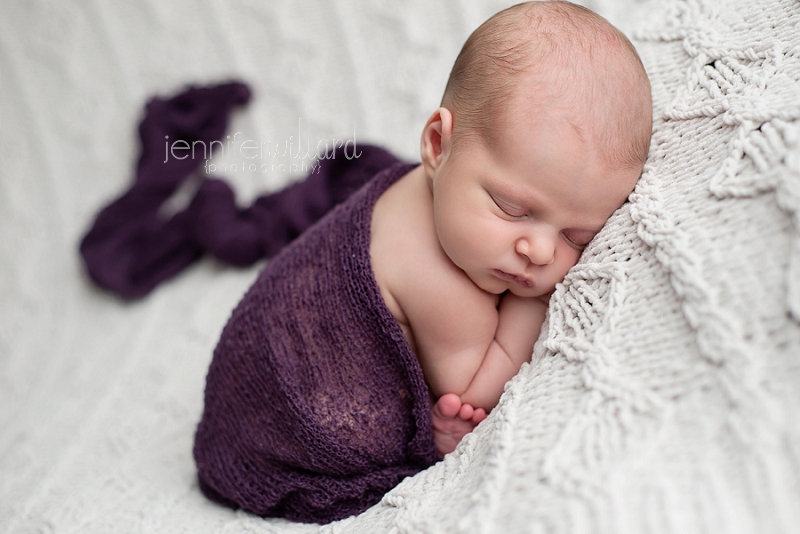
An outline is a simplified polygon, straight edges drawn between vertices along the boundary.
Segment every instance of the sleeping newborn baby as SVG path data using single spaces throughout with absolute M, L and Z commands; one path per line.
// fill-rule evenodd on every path
M 636 53 L 626 38 L 591 11 L 569 4 L 533 3 L 519 5 L 497 14 L 472 34 L 456 61 L 440 107 L 428 119 L 421 138 L 421 164 L 389 188 L 376 203 L 372 219 L 371 258 L 381 293 L 419 360 L 434 399 L 433 420 L 437 448 L 442 455 L 453 450 L 461 438 L 497 404 L 505 384 L 530 357 L 544 317 L 549 296 L 611 214 L 624 202 L 640 175 L 649 147 L 651 116 L 649 82 Z
M 405 477 L 424 469 L 452 450 L 496 406 L 507 381 L 529 360 L 546 313 L 549 295 L 577 261 L 585 247 L 634 188 L 648 152 L 651 124 L 650 82 L 631 43 L 603 19 L 583 8 L 559 1 L 516 5 L 494 16 L 472 34 L 456 60 L 440 107 L 429 117 L 421 136 L 421 165 L 395 165 L 383 171 L 270 261 L 234 312 L 222 334 L 208 373 L 203 417 L 197 431 L 194 451 L 202 491 L 213 500 L 264 515 L 324 523 L 363 511 Z

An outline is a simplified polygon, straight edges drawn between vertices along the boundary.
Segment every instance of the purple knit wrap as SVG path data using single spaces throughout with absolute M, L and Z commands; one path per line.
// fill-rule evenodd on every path
M 224 180 L 205 177 L 188 208 L 168 218 L 159 211 L 181 184 L 194 174 L 199 174 L 205 159 L 190 157 L 165 159 L 165 147 L 170 143 L 207 146 L 223 138 L 232 109 L 249 101 L 250 89 L 238 81 L 206 87 L 189 87 L 170 98 L 154 97 L 148 101 L 139 129 L 141 151 L 134 182 L 122 195 L 102 209 L 81 242 L 80 249 L 88 274 L 96 284 L 125 298 L 139 298 L 182 271 L 204 254 L 209 254 L 228 264 L 245 267 L 265 257 L 272 257 L 335 206 L 348 198 L 378 172 L 399 161 L 392 154 L 376 146 L 360 145 L 349 154 L 342 150 L 329 152 L 318 162 L 318 167 L 305 179 L 281 191 L 261 196 L 250 207 L 241 208 L 236 204 L 234 192 Z
M 168 218 L 159 213 L 161 206 L 204 160 L 185 159 L 164 160 L 165 140 L 208 143 L 223 137 L 231 110 L 251 98 L 248 86 L 235 82 L 208 87 L 190 87 L 171 98 L 151 98 L 139 128 L 142 147 L 134 182 L 121 196 L 102 209 L 79 246 L 89 275 L 97 284 L 126 298 L 140 298 L 206 253 L 232 265 L 246 265 L 284 250 L 271 260 L 231 316 L 215 351 L 207 379 L 204 414 L 197 430 L 194 451 L 202 491 L 213 500 L 260 514 L 308 522 L 327 522 L 365 511 L 400 481 L 439 460 L 434 444 L 428 392 L 420 367 L 381 296 L 370 265 L 369 246 L 372 207 L 380 194 L 412 167 L 396 163 L 397 158 L 377 146 L 360 145 L 357 158 L 327 153 L 314 174 L 282 191 L 262 196 L 246 209 L 236 205 L 233 190 L 222 180 L 205 178 L 188 208 Z
M 378 195 L 413 167 L 399 164 L 384 171 L 271 260 L 234 311 L 215 350 L 207 379 L 204 414 L 197 430 L 194 449 L 201 488 L 210 499 L 266 516 L 278 516 L 305 522 L 327 522 L 363 512 L 406 476 L 412 475 L 440 460 L 434 444 L 428 391 L 422 371 L 399 326 L 384 303 L 372 271 L 369 252 L 371 213 Z

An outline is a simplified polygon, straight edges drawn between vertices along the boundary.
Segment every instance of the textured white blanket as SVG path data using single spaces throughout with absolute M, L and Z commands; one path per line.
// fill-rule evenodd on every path
M 509 386 L 497 410 L 444 461 L 404 482 L 365 514 L 322 528 L 323 533 L 428 532 L 800 532 L 800 169 L 800 4 L 795 0 L 608 0 L 587 3 L 634 37 L 654 86 L 655 130 L 649 162 L 633 196 L 594 241 L 552 300 L 548 325 L 535 349 L 534 359 Z M 211 351 L 229 313 L 258 270 L 234 271 L 206 261 L 141 302 L 125 304 L 94 289 L 83 276 L 75 247 L 97 209 L 125 187 L 136 158 L 135 124 L 148 94 L 173 92 L 185 83 L 239 77 L 254 85 L 255 100 L 233 123 L 243 137 L 279 145 L 348 137 L 380 143 L 414 159 L 420 127 L 437 104 L 453 58 L 471 29 L 509 2 L 370 2 L 363 0 L 129 2 L 10 0 L 0 21 L 0 532 L 318 533 L 320 527 L 259 518 L 208 503 L 197 489 L 191 446 Z M 216 158 L 245 200 L 300 175 L 301 160 L 290 153 L 268 155 L 268 172 L 242 172 L 236 156 Z

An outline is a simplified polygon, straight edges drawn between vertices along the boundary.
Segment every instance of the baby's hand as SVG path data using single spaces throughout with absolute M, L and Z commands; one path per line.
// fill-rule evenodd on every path
M 450 393 L 441 396 L 433 407 L 432 412 L 434 431 L 434 439 L 438 452 L 443 456 L 453 451 L 464 436 L 475 428 L 480 422 L 486 418 L 486 411 L 482 408 L 474 408 L 470 405 L 462 402 L 458 395 Z

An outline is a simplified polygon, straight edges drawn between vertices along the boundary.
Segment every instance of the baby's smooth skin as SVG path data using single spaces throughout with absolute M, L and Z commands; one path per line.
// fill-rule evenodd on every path
M 601 53 L 600 64 L 581 72 L 581 60 L 598 61 L 588 48 L 570 57 L 569 69 L 588 80 L 585 87 L 569 88 L 574 82 L 557 70 L 558 62 L 543 66 L 542 49 L 531 52 L 532 72 L 515 74 L 502 98 L 483 105 L 486 117 L 474 119 L 447 90 L 441 107 L 430 116 L 421 135 L 421 164 L 398 181 L 379 198 L 373 212 L 370 251 L 374 273 L 386 305 L 400 325 L 420 363 L 431 392 L 435 443 L 442 456 L 454 449 L 464 435 L 472 430 L 498 402 L 505 385 L 530 358 L 546 314 L 549 295 L 579 258 L 582 251 L 631 192 L 642 170 L 649 140 L 651 113 L 648 85 L 640 62 L 627 51 Z M 563 3 L 532 3 L 511 8 L 502 31 L 518 31 L 518 39 L 557 38 L 580 29 L 581 20 L 572 20 L 573 8 L 585 19 L 585 10 Z M 603 80 L 593 86 L 592 75 L 609 72 L 609 67 L 635 72 L 628 76 L 596 75 Z M 622 47 L 617 41 L 602 42 L 605 22 L 600 17 L 599 46 Z M 641 122 L 632 128 L 618 121 Z

